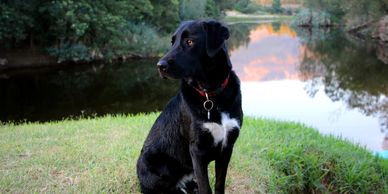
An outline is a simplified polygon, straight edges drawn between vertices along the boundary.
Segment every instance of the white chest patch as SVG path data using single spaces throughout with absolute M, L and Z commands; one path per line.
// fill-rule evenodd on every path
M 221 124 L 215 123 L 216 122 L 211 122 L 203 123 L 203 127 L 209 131 L 213 137 L 215 146 L 216 145 L 220 142 L 222 142 L 224 146 L 226 144 L 228 132 L 234 128 L 239 128 L 239 125 L 237 120 L 233 118 L 230 118 L 228 114 L 226 113 L 221 113 Z

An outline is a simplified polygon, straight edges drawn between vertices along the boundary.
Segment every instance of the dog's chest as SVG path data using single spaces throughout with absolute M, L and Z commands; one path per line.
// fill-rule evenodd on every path
M 223 147 L 230 143 L 234 143 L 237 137 L 239 132 L 240 126 L 238 122 L 235 118 L 230 118 L 228 114 L 226 113 L 221 113 L 221 124 L 213 122 L 207 122 L 203 123 L 203 128 L 209 132 L 213 138 L 214 141 L 214 145 L 220 144 L 221 142 Z

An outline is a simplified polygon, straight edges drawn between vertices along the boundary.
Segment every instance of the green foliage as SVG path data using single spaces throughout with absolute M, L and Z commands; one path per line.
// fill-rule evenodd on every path
M 206 16 L 206 12 L 207 0 L 181 0 L 180 4 L 180 8 L 179 13 L 181 20 L 186 20 L 202 18 Z
M 147 18 L 154 27 L 161 31 L 168 32 L 173 31 L 176 27 L 180 20 L 179 15 L 179 1 L 177 0 L 151 0 L 152 5 L 153 5 L 152 14 L 151 16 Z
M 366 22 L 375 20 L 384 15 L 388 14 L 388 4 L 386 0 L 376 0 L 372 1 L 368 0 L 305 0 L 304 4 L 311 12 L 315 12 L 324 14 L 323 18 L 329 18 L 334 23 L 343 23 L 348 26 L 352 26 L 362 24 Z M 298 19 L 303 18 L 302 16 Z
M 78 56 L 73 53 L 80 53 L 71 49 L 79 48 L 78 44 L 86 47 L 83 51 L 81 60 L 86 60 L 98 58 L 103 58 L 110 59 L 117 56 L 128 55 L 131 42 L 127 40 L 135 38 L 129 27 L 128 21 L 134 21 L 139 20 L 151 13 L 152 7 L 151 3 L 147 1 L 134 1 L 130 3 L 127 1 L 103 1 L 97 2 L 89 0 L 81 1 L 60 1 L 50 2 L 41 7 L 39 11 L 44 15 L 49 15 L 48 26 L 49 24 L 48 34 L 52 35 L 55 44 L 49 49 L 56 53 L 59 61 L 71 59 L 72 60 L 78 60 Z M 89 50 L 89 54 L 83 54 Z M 149 38 L 155 38 L 157 39 L 154 35 Z
M 207 18 L 218 18 L 222 16 L 223 15 L 222 10 L 226 9 L 224 3 L 226 3 L 229 1 L 209 0 L 180 0 L 179 9 L 179 14 L 180 20 L 202 19 Z
M 57 58 L 59 62 L 69 60 L 77 61 L 81 60 L 110 59 L 134 53 L 156 56 L 168 44 L 168 40 L 162 36 L 174 30 L 178 23 L 182 20 L 211 17 L 215 18 L 222 15 L 222 11 L 236 1 L 232 0 L 225 1 L 215 0 L 119 0 L 115 1 L 101 0 L 55 0 L 51 1 L 41 0 L 24 1 L 20 0 L 5 0 L 0 3 L 0 47 L 15 47 L 30 44 L 45 48 L 49 53 Z
M 244 13 L 251 14 L 249 13 L 254 13 L 260 10 L 261 10 L 261 6 L 257 4 L 257 3 L 250 0 L 239 0 L 241 1 L 237 1 L 234 5 L 233 8 L 238 11 Z
M 275 13 L 282 13 L 283 11 L 283 9 L 281 5 L 281 1 L 279 0 L 273 0 L 272 3 L 272 12 Z
M 213 18 L 217 18 L 221 16 L 221 11 L 220 7 L 216 4 L 215 0 L 207 0 L 206 3 L 206 7 L 205 12 L 208 17 Z
M 308 8 L 319 11 L 324 11 L 331 15 L 337 20 L 341 20 L 343 17 L 345 13 L 345 4 L 348 4 L 348 1 L 342 0 L 305 0 L 305 4 Z
M 234 8 L 234 5 L 240 1 L 241 0 L 214 0 L 215 3 L 219 6 L 220 10 L 225 10 Z
M 24 40 L 28 37 L 28 33 L 34 26 L 34 18 L 29 16 L 33 14 L 33 13 L 36 8 L 34 5 L 29 6 L 24 4 L 23 1 L 16 0 L 14 1 L 5 1 L 0 2 L 0 44 L 10 47 Z
M 336 20 L 330 14 L 324 11 L 315 11 L 307 9 L 301 9 L 296 15 L 294 20 L 293 21 L 293 25 L 299 26 L 303 26 L 322 27 L 336 25 L 338 24 L 333 22 L 333 20 Z
M 129 50 L 134 53 L 138 53 L 144 56 L 148 56 L 153 53 L 159 55 L 163 53 L 170 45 L 170 36 L 164 36 L 162 38 L 158 32 L 155 29 L 144 23 L 135 24 L 129 21 L 126 26 L 125 31 L 128 33 L 127 37 L 128 37 L 125 41 L 119 40 L 121 43 L 123 47 L 128 47 Z
M 61 47 L 55 48 L 48 48 L 47 50 L 50 55 L 53 56 L 57 57 L 58 62 L 62 62 L 69 59 L 76 62 L 79 61 L 86 61 L 90 60 L 89 50 L 85 45 L 81 43 L 75 44 L 64 43 Z

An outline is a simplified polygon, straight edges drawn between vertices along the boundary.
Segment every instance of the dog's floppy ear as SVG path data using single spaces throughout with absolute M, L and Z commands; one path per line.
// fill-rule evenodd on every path
M 228 28 L 224 26 L 220 23 L 212 20 L 213 21 L 204 21 L 203 23 L 203 27 L 206 33 L 206 50 L 209 57 L 214 57 L 219 51 L 223 46 L 225 41 L 229 38 L 229 32 Z

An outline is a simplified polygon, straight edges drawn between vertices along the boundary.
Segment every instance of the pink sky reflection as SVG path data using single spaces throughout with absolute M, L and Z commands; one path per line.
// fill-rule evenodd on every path
M 231 59 L 234 66 L 234 69 L 241 79 L 243 81 L 258 81 L 281 80 L 287 79 L 288 80 L 299 80 L 298 69 L 301 59 L 301 53 L 304 49 L 296 35 L 296 33 L 287 25 L 281 25 L 278 31 L 275 31 L 271 24 L 264 24 L 259 26 L 250 32 L 250 43 L 245 47 L 239 47 L 238 49 L 231 52 Z

